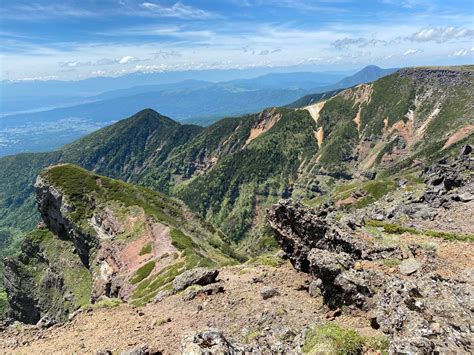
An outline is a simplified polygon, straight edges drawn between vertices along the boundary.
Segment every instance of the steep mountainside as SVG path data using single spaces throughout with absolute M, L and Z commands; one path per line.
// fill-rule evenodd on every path
M 262 215 L 268 205 L 280 198 L 292 196 L 302 198 L 311 204 L 319 204 L 332 192 L 346 190 L 345 181 L 363 185 L 370 191 L 366 199 L 377 200 L 391 189 L 396 174 L 405 169 L 420 170 L 438 157 L 458 149 L 461 144 L 472 141 L 473 117 L 474 70 L 472 66 L 465 67 L 405 69 L 369 84 L 363 84 L 310 104 L 297 109 L 282 108 L 268 109 L 259 114 L 224 119 L 204 129 L 191 126 L 181 126 L 150 110 L 144 111 L 129 119 L 93 134 L 66 148 L 60 154 L 60 161 L 77 163 L 103 174 L 128 180 L 177 196 L 236 241 L 246 240 L 246 244 L 254 250 L 265 248 L 270 242 L 268 228 Z M 364 182 L 377 176 L 381 178 L 373 182 Z M 13 208 L 6 216 L 15 213 Z
M 152 299 L 160 292 L 169 290 L 174 277 L 186 270 L 200 266 L 211 267 L 235 262 L 234 255 L 214 229 L 201 223 L 182 203 L 153 191 L 94 174 L 73 165 L 57 165 L 46 170 L 37 178 L 35 186 L 38 205 L 43 224 L 26 236 L 19 257 L 5 260 L 5 285 L 13 317 L 27 323 L 35 323 L 42 319 L 56 321 L 64 319 L 79 307 L 111 297 L 118 298 L 137 304 L 142 304 Z
M 186 209 L 181 204 L 147 190 L 88 173 L 76 167 L 66 165 L 51 168 L 37 180 L 39 206 L 51 229 L 57 230 L 81 216 L 92 216 L 84 221 L 98 232 L 100 276 L 91 279 L 84 263 L 84 230 L 82 224 L 71 229 L 74 243 L 54 236 L 43 228 L 31 233 L 17 262 L 7 261 L 7 284 L 15 316 L 34 315 L 38 308 L 45 314 L 35 326 L 6 320 L 1 324 L 0 349 L 7 353 L 65 353 L 70 352 L 218 354 L 246 353 L 337 354 L 434 353 L 472 353 L 473 241 L 474 181 L 472 147 L 465 145 L 455 156 L 443 158 L 420 175 L 421 181 L 400 178 L 396 188 L 390 195 L 364 208 L 342 211 L 329 204 L 313 210 L 292 200 L 282 200 L 270 208 L 267 217 L 282 250 L 277 254 L 265 254 L 241 264 L 210 269 L 196 268 L 182 273 L 171 282 L 177 273 L 158 270 L 168 260 L 166 235 L 160 225 L 149 233 L 138 227 L 136 237 L 128 232 L 141 221 L 136 209 L 158 206 L 158 219 L 179 217 Z M 218 256 L 209 244 L 216 246 L 216 236 L 189 240 L 170 232 L 171 246 L 184 248 L 180 258 L 192 268 L 192 259 L 207 264 Z M 75 195 L 73 207 L 66 200 L 58 214 L 54 202 L 66 195 L 55 193 L 56 186 Z M 162 254 L 150 268 L 146 262 L 131 278 L 125 277 L 136 265 L 145 262 L 146 254 L 150 259 Z M 50 315 L 66 313 L 80 306 L 64 323 L 51 326 L 58 318 Z M 155 292 L 161 288 L 174 292 L 160 291 L 150 303 L 147 296 L 136 299 L 143 289 Z M 95 196 L 97 203 L 93 211 L 87 208 L 68 209 L 81 206 Z M 88 305 L 88 300 L 97 300 L 97 290 L 102 290 L 105 282 L 105 292 L 94 305 Z M 138 285 L 129 298 L 126 285 Z M 202 236 L 207 234 L 194 225 L 193 231 Z M 123 204 L 110 203 L 121 196 Z M 223 243 L 217 245 L 221 251 L 228 250 Z M 184 228 L 194 219 L 187 215 L 186 222 Z M 118 296 L 131 304 L 107 296 Z M 132 199 L 137 205 L 127 206 Z M 146 243 L 150 238 L 158 243 Z
M 212 124 L 224 116 L 257 112 L 267 107 L 285 105 L 308 93 L 327 91 L 322 85 L 331 84 L 342 78 L 341 74 L 323 73 L 296 73 L 271 74 L 247 80 L 236 80 L 217 83 L 194 80 L 167 83 L 166 79 L 159 85 L 154 85 L 153 75 L 146 75 L 150 80 L 147 85 L 135 86 L 133 78 L 127 83 L 121 78 L 116 78 L 116 85 L 110 86 L 114 80 L 105 85 L 116 90 L 96 94 L 104 90 L 99 79 L 95 81 L 96 87 L 84 92 L 83 83 L 87 88 L 92 83 L 80 82 L 62 82 L 2 83 L 8 88 L 4 91 L 10 99 L 2 95 L 3 116 L 0 122 L 0 137 L 4 143 L 0 145 L 0 157 L 21 152 L 36 152 L 56 149 L 100 128 L 111 124 L 144 108 L 152 108 L 181 122 L 204 125 Z M 375 71 L 365 68 L 348 80 L 337 83 L 335 87 L 339 89 L 376 79 L 388 73 L 378 67 Z M 76 87 L 78 96 L 70 97 L 67 93 L 72 87 Z M 12 109 L 18 113 L 7 113 Z M 211 75 L 205 80 L 213 80 Z M 319 86 L 319 90 L 312 89 Z M 60 87 L 66 91 L 61 92 Z M 22 94 L 23 89 L 27 91 Z
M 270 108 L 256 114 L 224 119 L 206 128 L 183 125 L 148 109 L 53 153 L 10 157 L 0 160 L 2 231 L 9 254 L 18 248 L 14 232 L 33 224 L 36 217 L 26 218 L 36 199 L 41 221 L 24 239 L 17 254 L 4 259 L 4 292 L 0 292 L 0 349 L 5 351 L 82 352 L 119 352 L 126 349 L 140 353 L 168 352 L 201 353 L 206 351 L 262 353 L 472 353 L 472 322 L 474 214 L 474 99 L 474 66 L 405 69 L 376 81 L 301 102 L 301 107 Z M 46 166 L 30 189 L 34 175 Z M 284 252 L 274 253 L 277 243 Z M 90 168 L 91 172 L 69 162 Z

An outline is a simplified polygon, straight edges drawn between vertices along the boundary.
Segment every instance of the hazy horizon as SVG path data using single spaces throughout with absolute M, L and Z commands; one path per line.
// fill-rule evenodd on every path
M 1 80 L 76 80 L 93 77 L 118 76 L 136 72 L 154 72 L 211 69 L 237 69 L 289 67 L 293 70 L 330 71 L 355 71 L 370 63 L 384 68 L 430 65 L 454 65 L 472 63 L 474 59 L 473 1 L 453 1 L 448 4 L 444 1 L 410 0 L 397 1 L 387 0 L 358 2 L 351 0 L 322 1 L 254 0 L 228 1 L 165 0 L 47 1 L 3 1 L 0 37 L 2 39 Z

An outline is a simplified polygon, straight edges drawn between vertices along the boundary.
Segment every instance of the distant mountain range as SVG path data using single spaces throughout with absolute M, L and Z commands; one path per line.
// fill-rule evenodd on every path
M 70 96 L 73 92 L 71 82 L 55 82 L 35 83 L 39 87 L 44 86 L 37 95 L 33 95 L 34 83 L 3 83 L 7 102 L 14 106 L 11 99 L 19 96 L 16 105 L 21 104 L 23 96 L 31 95 L 30 104 L 43 100 L 45 105 L 63 97 L 65 106 L 42 111 L 8 115 L 0 118 L 0 156 L 23 152 L 46 151 L 56 149 L 76 139 L 144 108 L 151 108 L 182 122 L 203 125 L 208 125 L 223 117 L 256 112 L 268 107 L 285 105 L 298 99 L 307 94 L 344 88 L 371 81 L 393 72 L 395 69 L 383 69 L 373 66 L 369 66 L 354 75 L 344 78 L 340 74 L 307 72 L 287 73 L 272 73 L 250 79 L 239 79 L 217 83 L 201 80 L 189 79 L 178 82 L 165 82 L 187 77 L 184 73 L 173 75 L 164 73 L 151 75 L 148 81 L 151 84 L 126 87 L 123 78 L 104 78 L 90 79 L 75 83 L 76 96 Z M 114 89 L 91 96 L 77 96 L 92 90 L 93 84 L 97 84 L 96 92 L 115 83 Z M 137 76 L 128 76 L 131 84 L 138 81 Z M 220 78 L 215 74 L 209 73 L 209 79 Z M 43 98 L 45 92 L 50 92 L 51 96 Z M 153 84 L 159 79 L 166 83 Z M 58 96 L 63 88 L 63 96 Z
M 337 181 L 364 177 L 366 173 L 375 172 L 384 179 L 408 168 L 426 166 L 452 151 L 458 152 L 461 144 L 472 143 L 473 67 L 457 69 L 404 69 L 369 84 L 362 85 L 330 95 L 322 95 L 308 107 L 308 101 L 295 108 L 270 108 L 258 113 L 222 119 L 207 127 L 179 123 L 150 109 L 143 110 L 126 119 L 92 133 L 54 152 L 16 155 L 0 159 L 0 232 L 12 233 L 16 230 L 33 227 L 38 222 L 34 210 L 33 180 L 43 167 L 58 163 L 73 163 L 103 175 L 146 186 L 179 198 L 209 222 L 217 226 L 234 241 L 245 242 L 253 241 L 252 248 L 260 248 L 267 235 L 263 216 L 269 204 L 290 196 L 316 203 L 322 191 L 331 191 Z

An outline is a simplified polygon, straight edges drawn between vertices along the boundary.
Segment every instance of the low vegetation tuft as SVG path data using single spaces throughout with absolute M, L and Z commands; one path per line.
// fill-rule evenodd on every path
M 388 339 L 383 336 L 365 337 L 361 336 L 356 330 L 341 327 L 332 323 L 328 322 L 324 324 L 310 328 L 306 334 L 303 349 L 303 354 L 336 354 L 340 355 L 351 354 L 361 354 L 367 350 L 378 353 L 387 353 L 390 343 Z

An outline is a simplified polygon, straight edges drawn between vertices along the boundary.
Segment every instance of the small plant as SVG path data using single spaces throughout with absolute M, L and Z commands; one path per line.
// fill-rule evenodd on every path
M 86 305 L 83 309 L 103 309 L 114 308 L 118 306 L 123 303 L 123 301 L 117 298 L 108 298 L 110 299 L 105 299 L 101 300 L 96 303 L 90 305 Z
M 152 252 L 152 244 L 150 243 L 146 243 L 148 244 L 144 245 L 139 253 L 139 256 L 142 256 L 148 254 Z
M 340 327 L 330 322 L 317 326 L 308 330 L 306 334 L 303 349 L 303 353 L 308 354 L 320 353 L 343 354 L 358 354 L 362 353 L 364 342 L 364 338 L 358 334 L 355 330 Z
M 360 354 L 368 350 L 375 353 L 387 354 L 390 344 L 389 339 L 382 335 L 370 336 L 362 337 L 356 330 L 341 327 L 332 323 L 328 322 L 326 323 L 309 329 L 305 336 L 303 350 L 303 354 Z
M 365 344 L 365 348 L 372 351 L 383 354 L 388 354 L 388 352 L 390 345 L 390 341 L 386 336 L 382 335 L 375 335 L 377 336 L 369 337 L 364 337 Z
M 167 323 L 171 322 L 171 318 L 167 317 L 163 317 L 159 318 L 159 319 L 155 321 L 155 326 L 161 326 Z
M 277 256 L 269 254 L 264 254 L 249 260 L 246 264 L 251 265 L 257 265 L 266 266 L 277 267 L 280 263 L 280 261 Z
M 390 268 L 399 266 L 401 262 L 399 259 L 394 259 L 394 258 L 392 259 L 384 259 L 383 261 L 383 265 Z
M 261 331 L 257 329 L 249 332 L 245 337 L 245 342 L 248 343 L 252 342 L 254 340 L 261 335 Z
M 425 243 L 420 243 L 419 246 L 423 249 L 429 251 L 437 251 L 437 247 L 436 244 L 427 242 Z

